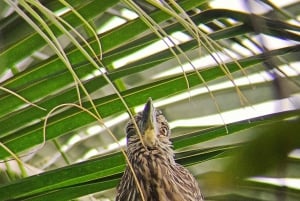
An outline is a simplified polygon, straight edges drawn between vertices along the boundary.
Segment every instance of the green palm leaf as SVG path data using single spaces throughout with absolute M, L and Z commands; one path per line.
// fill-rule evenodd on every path
M 16 4 L 10 0 L 0 3 L 0 106 L 0 159 L 0 200 L 87 200 L 107 198 L 114 199 L 115 187 L 118 183 L 126 164 L 122 150 L 124 146 L 124 126 L 129 117 L 126 113 L 134 113 L 150 96 L 168 119 L 172 128 L 172 139 L 178 162 L 188 167 L 197 178 L 206 198 L 212 200 L 299 200 L 299 187 L 287 184 L 282 186 L 257 179 L 262 177 L 270 179 L 278 178 L 299 179 L 299 155 L 297 151 L 300 146 L 298 138 L 299 126 L 299 26 L 297 22 L 299 2 L 281 8 L 267 1 L 261 1 L 261 8 L 268 6 L 274 9 L 256 15 L 239 11 L 213 8 L 210 1 L 188 0 L 173 2 L 160 8 L 158 1 L 108 1 L 46 1 L 41 3 L 34 1 L 21 1 Z M 270 36 L 273 43 L 288 43 L 268 50 L 261 37 Z M 272 103 L 280 106 L 271 111 L 265 106 Z M 226 116 L 239 111 L 238 116 Z M 258 108 L 266 107 L 263 112 Z M 283 104 L 289 103 L 286 109 Z

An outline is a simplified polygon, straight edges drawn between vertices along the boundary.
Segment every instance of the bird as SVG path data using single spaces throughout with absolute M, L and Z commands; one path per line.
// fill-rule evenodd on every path
M 183 166 L 175 162 L 174 153 L 170 139 L 171 131 L 168 123 L 161 110 L 154 108 L 152 99 L 150 97 L 144 107 L 143 111 L 136 114 L 133 119 L 128 122 L 125 129 L 127 141 L 127 147 L 126 154 L 128 158 L 128 164 L 117 188 L 117 193 L 115 201 L 205 201 L 199 187 L 198 183 L 192 174 Z

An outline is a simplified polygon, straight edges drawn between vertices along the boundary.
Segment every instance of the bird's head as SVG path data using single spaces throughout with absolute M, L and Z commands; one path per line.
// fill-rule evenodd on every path
M 153 105 L 151 97 L 146 104 L 143 111 L 136 114 L 134 118 L 139 132 L 137 131 L 136 127 L 131 119 L 126 126 L 127 144 L 127 149 L 130 151 L 130 149 L 137 149 L 141 148 L 141 146 L 144 146 L 145 150 L 157 150 L 161 149 L 164 150 L 168 150 L 171 144 L 169 138 L 171 133 L 169 127 L 168 123 L 166 119 L 163 115 L 161 111 L 156 109 Z M 138 136 L 140 132 L 141 136 Z M 131 150 L 132 152 L 136 150 Z

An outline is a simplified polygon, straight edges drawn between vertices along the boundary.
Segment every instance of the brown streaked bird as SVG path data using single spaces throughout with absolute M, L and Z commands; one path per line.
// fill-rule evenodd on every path
M 131 169 L 127 166 L 123 176 L 117 189 L 117 194 L 116 201 L 143 201 L 141 194 L 142 193 L 145 201 L 203 201 L 203 198 L 196 180 L 188 170 L 175 162 L 170 137 L 171 132 L 167 121 L 160 110 L 155 109 L 150 97 L 142 112 L 138 113 L 134 118 L 142 137 L 143 144 L 132 121 L 129 121 L 126 127 L 127 147 L 127 155 L 140 186 L 140 190 L 138 188 Z

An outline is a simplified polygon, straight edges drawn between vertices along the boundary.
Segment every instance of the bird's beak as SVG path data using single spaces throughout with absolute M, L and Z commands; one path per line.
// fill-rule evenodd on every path
M 142 126 L 141 130 L 143 137 L 143 138 L 145 145 L 149 146 L 153 146 L 155 144 L 157 132 L 157 123 L 156 118 L 155 109 L 153 105 L 152 100 L 150 97 L 144 108 L 142 118 Z

